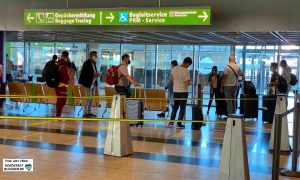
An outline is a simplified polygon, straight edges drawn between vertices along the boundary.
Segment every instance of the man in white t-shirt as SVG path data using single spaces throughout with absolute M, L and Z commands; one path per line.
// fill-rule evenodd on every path
M 181 65 L 179 66 L 174 67 L 171 71 L 170 80 L 173 81 L 173 97 L 176 98 L 188 98 L 188 87 L 191 83 L 190 74 L 188 70 L 187 70 L 190 65 L 192 64 L 192 60 L 190 57 L 186 57 Z M 179 113 L 178 120 L 183 120 L 184 115 L 185 115 L 187 99 L 183 100 L 175 100 L 171 115 L 171 120 L 175 120 L 177 112 L 180 106 L 180 111 Z M 185 128 L 185 126 L 180 122 L 177 123 L 177 128 Z M 171 122 L 165 127 L 170 128 L 174 127 L 173 122 Z
M 237 101 L 232 99 L 236 99 L 239 86 L 239 80 L 243 80 L 242 79 L 238 79 L 243 76 L 243 74 L 240 68 L 236 63 L 236 61 L 235 56 L 230 56 L 229 59 L 229 64 L 225 67 L 224 71 L 224 75 L 222 79 L 222 82 L 220 91 L 225 93 L 225 96 L 227 104 L 227 114 L 235 114 L 236 112 L 237 105 Z

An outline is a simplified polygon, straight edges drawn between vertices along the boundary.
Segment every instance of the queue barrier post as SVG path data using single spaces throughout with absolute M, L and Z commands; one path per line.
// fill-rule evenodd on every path
M 116 156 L 120 157 L 129 155 L 133 154 L 133 149 L 131 135 L 129 123 L 124 121 L 117 121 L 111 120 L 113 121 L 109 121 L 109 125 L 108 126 L 104 149 L 104 154 L 107 155 Z M 113 98 L 110 116 L 110 118 L 119 119 L 127 119 L 127 112 L 126 99 L 124 95 L 114 95 Z
M 220 180 L 250 180 L 249 172 L 247 152 L 244 125 L 244 120 L 243 115 L 229 115 L 227 120 L 224 138 L 219 169 L 218 178 Z
M 298 170 L 297 172 L 298 158 L 299 151 L 298 153 L 299 147 L 298 149 L 299 141 L 299 132 L 300 114 L 300 104 L 298 101 L 298 91 L 295 91 L 295 99 L 294 103 L 295 105 L 293 123 L 293 144 L 292 161 L 292 165 L 291 170 L 285 169 L 281 171 L 281 174 L 285 176 L 292 177 L 296 177 L 300 178 L 300 173 Z
M 274 150 L 274 139 L 276 135 L 275 128 L 276 130 L 275 124 L 276 126 L 276 114 L 282 114 L 287 112 L 287 106 L 286 95 L 284 94 L 278 94 L 277 97 L 275 110 L 274 119 L 272 126 L 272 128 L 269 146 L 269 150 L 272 151 Z M 282 122 L 280 132 L 281 130 L 281 139 L 280 150 L 285 152 L 289 152 L 291 151 L 291 147 L 289 143 L 289 138 L 288 127 L 287 116 L 282 116 Z

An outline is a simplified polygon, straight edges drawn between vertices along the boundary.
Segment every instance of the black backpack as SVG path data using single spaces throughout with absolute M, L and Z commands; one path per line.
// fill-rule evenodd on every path
M 294 86 L 298 83 L 298 79 L 297 79 L 296 75 L 291 73 L 291 79 L 290 83 L 293 87 Z
M 288 87 L 288 86 L 287 82 L 283 76 L 280 76 L 278 77 L 279 83 L 277 86 L 277 88 L 280 93 L 285 93 L 283 94 L 287 93 Z
M 56 62 L 52 61 L 51 61 L 47 63 L 43 71 L 42 77 L 46 82 L 46 84 L 50 87 L 54 88 L 58 86 L 60 81 L 59 76 L 59 66 Z

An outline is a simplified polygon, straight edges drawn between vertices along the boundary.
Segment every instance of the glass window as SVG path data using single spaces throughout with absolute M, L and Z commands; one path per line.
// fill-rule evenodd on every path
M 157 89 L 164 89 L 168 81 L 170 72 L 170 63 L 172 60 L 171 49 L 171 45 L 158 45 L 158 57 L 156 65 L 157 71 Z
M 146 45 L 146 52 L 145 57 L 146 55 L 145 70 L 146 70 L 145 75 L 146 76 L 145 80 L 145 87 L 147 88 L 154 89 L 155 87 L 155 70 L 156 52 L 156 45 Z
M 41 76 L 43 69 L 47 61 L 48 62 L 50 60 L 55 53 L 54 52 L 54 43 L 41 43 L 35 42 L 37 43 L 29 43 L 29 65 L 30 63 L 29 69 L 29 73 L 30 77 L 32 74 L 34 77 L 38 77 Z
M 8 42 L 6 46 L 6 52 L 8 55 L 8 59 L 12 61 L 14 65 L 14 70 L 10 72 L 12 72 L 13 78 L 22 77 L 28 79 L 26 78 L 27 74 L 27 73 L 25 69 L 24 43 L 22 42 Z

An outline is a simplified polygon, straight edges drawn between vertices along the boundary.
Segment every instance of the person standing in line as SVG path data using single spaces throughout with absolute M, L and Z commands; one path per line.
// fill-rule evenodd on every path
M 190 57 L 186 57 L 181 65 L 179 66 L 174 67 L 171 72 L 170 79 L 172 82 L 173 80 L 173 86 L 174 98 L 188 98 L 188 87 L 191 83 L 190 74 L 188 70 L 187 70 L 192 63 L 192 59 Z M 179 113 L 178 120 L 183 120 L 185 114 L 187 101 L 186 99 L 184 100 L 174 100 L 174 104 L 171 115 L 171 120 L 175 120 L 177 112 L 180 106 L 180 111 Z M 177 128 L 181 128 L 182 129 L 186 127 L 181 123 L 181 122 L 177 122 Z M 166 128 L 170 128 L 174 127 L 174 122 L 170 122 L 166 127 Z
M 118 75 L 119 79 L 117 84 L 115 87 L 116 92 L 119 94 L 124 94 L 128 98 L 131 96 L 129 84 L 130 83 L 135 86 L 139 86 L 139 83 L 135 82 L 133 78 L 130 76 L 127 68 L 130 63 L 131 63 L 130 58 L 131 57 L 127 54 L 124 54 L 121 59 L 122 59 L 122 61 L 120 65 L 118 67 Z
M 57 97 L 56 108 L 56 117 L 61 117 L 62 110 L 66 103 L 67 99 L 67 89 L 69 82 L 70 78 L 69 73 L 69 69 L 67 65 L 67 61 L 69 57 L 69 52 L 67 51 L 63 51 L 61 57 L 61 58 L 57 63 L 59 71 L 59 83 L 57 87 L 55 89 Z
M 275 94 L 280 94 L 279 89 L 278 91 L 278 87 L 280 80 L 280 75 L 278 71 L 278 63 L 271 63 L 270 66 L 270 71 L 272 72 L 271 79 L 268 85 L 270 88 L 269 92 L 268 93 L 268 94 L 272 94 L 277 95 Z
M 81 84 L 84 88 L 86 97 L 87 96 L 93 96 L 95 95 L 95 91 L 98 85 L 97 80 L 98 77 L 100 73 L 97 70 L 96 61 L 97 63 L 97 53 L 96 51 L 92 51 L 91 50 L 89 59 L 84 62 L 81 73 L 79 79 L 79 84 Z M 91 97 L 90 99 L 86 99 L 84 103 L 84 112 L 83 117 L 88 118 L 95 117 L 97 116 L 93 114 L 91 110 L 92 106 L 93 100 Z
M 168 98 L 173 98 L 173 81 L 168 80 L 168 82 L 165 88 L 167 91 L 168 89 Z M 177 66 L 178 66 L 178 62 L 176 60 L 172 60 L 174 61 L 171 61 L 171 72 L 173 68 Z M 172 100 L 167 100 L 167 103 L 169 103 L 169 106 L 170 104 L 173 110 L 174 101 Z M 165 112 L 161 112 L 163 113 L 157 114 L 158 117 L 163 118 L 165 117 Z
M 56 60 L 57 62 L 58 57 L 57 55 L 53 55 L 51 60 L 47 62 L 43 70 L 42 74 L 42 78 L 45 82 L 46 80 L 47 74 L 49 74 L 49 72 L 56 64 Z
M 236 113 L 237 105 L 236 97 L 238 89 L 240 85 L 240 81 L 243 74 L 240 68 L 236 63 L 235 60 L 236 62 L 235 56 L 231 55 L 229 58 L 229 64 L 225 67 L 224 71 L 224 75 L 222 79 L 221 90 L 220 88 L 221 93 L 225 92 L 225 96 L 227 104 L 227 113 L 228 115 Z
M 209 113 L 213 99 L 215 95 L 217 92 L 217 88 L 218 82 L 220 78 L 220 74 L 219 76 L 217 66 L 213 66 L 212 69 L 211 74 L 210 72 L 208 81 L 210 85 L 210 98 L 208 106 L 207 114 L 209 114 Z
M 6 54 L 6 82 L 11 82 L 13 81 L 12 72 L 10 71 L 14 70 L 14 66 L 13 62 L 9 59 L 8 54 Z
M 288 65 L 286 60 L 281 60 L 280 62 L 280 66 L 282 71 L 281 72 L 282 77 L 286 80 L 288 88 L 287 87 L 287 92 L 286 94 L 288 98 L 288 93 L 290 92 L 291 88 L 291 83 L 290 85 L 291 80 L 291 76 L 292 68 L 289 66 Z

